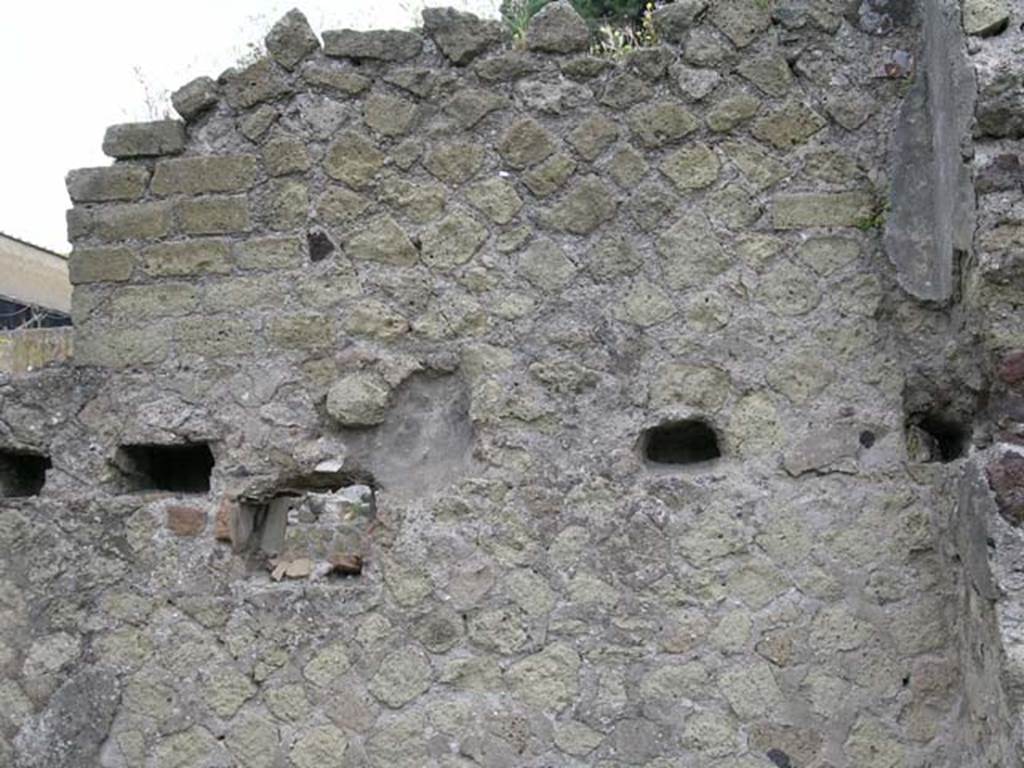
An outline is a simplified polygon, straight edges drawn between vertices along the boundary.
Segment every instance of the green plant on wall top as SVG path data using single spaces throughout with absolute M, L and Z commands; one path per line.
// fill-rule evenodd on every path
M 503 0 L 500 7 L 500 12 L 503 20 L 515 40 L 519 41 L 523 40 L 529 20 L 542 8 L 546 5 L 549 0 Z

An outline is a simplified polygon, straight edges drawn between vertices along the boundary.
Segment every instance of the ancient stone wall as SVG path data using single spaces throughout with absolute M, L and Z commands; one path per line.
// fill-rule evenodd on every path
M 298 12 L 287 15 L 268 36 L 266 59 L 182 87 L 173 100 L 183 119 L 111 127 L 103 143 L 114 165 L 69 174 L 75 361 L 0 386 L 0 764 L 28 767 L 622 766 L 744 768 L 1015 766 L 1019 758 L 1019 521 L 1018 382 L 1024 379 L 1016 304 L 1021 177 L 1002 118 L 983 119 L 995 101 L 1012 117 L 1020 75 L 973 72 L 1019 42 L 1020 8 L 1011 27 L 967 14 L 968 45 L 957 5 L 874 0 L 680 0 L 656 13 L 660 44 L 617 57 L 589 55 L 590 31 L 564 1 L 548 6 L 515 44 L 498 24 L 451 11 L 425 11 L 423 31 L 312 31 Z M 973 171 L 982 195 L 974 234 Z

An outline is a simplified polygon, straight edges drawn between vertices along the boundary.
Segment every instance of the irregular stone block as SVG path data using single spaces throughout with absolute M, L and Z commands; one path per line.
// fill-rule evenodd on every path
M 422 13 L 425 33 L 431 37 L 447 58 L 457 65 L 466 65 L 490 48 L 500 43 L 502 39 L 502 27 L 500 22 L 481 20 L 475 15 L 448 8 L 425 8 Z
M 565 154 L 557 153 L 523 175 L 523 181 L 531 192 L 539 197 L 543 197 L 551 195 L 563 186 L 576 170 L 577 164 Z
M 236 109 L 247 109 L 289 93 L 291 89 L 283 75 L 270 57 L 264 57 L 242 69 L 230 69 L 220 76 L 220 82 L 224 90 L 225 99 L 230 106 Z
M 424 167 L 438 180 L 454 185 L 463 183 L 474 177 L 482 168 L 485 158 L 485 150 L 481 145 L 462 142 L 441 143 L 428 153 L 423 162 Z
M 434 220 L 444 211 L 448 195 L 442 185 L 426 181 L 411 182 L 401 177 L 394 176 L 386 179 L 379 188 L 378 199 L 384 203 L 397 208 L 408 218 L 416 223 L 424 224 Z M 348 217 L 351 211 L 365 203 L 355 200 L 347 199 L 339 194 L 331 199 L 332 209 Z
M 69 256 L 69 277 L 72 284 L 76 285 L 97 282 L 122 282 L 130 279 L 135 263 L 134 253 L 127 248 L 75 248 Z
M 292 237 L 266 237 L 241 241 L 234 245 L 234 260 L 239 268 L 244 269 L 265 270 L 294 268 L 300 266 L 303 258 L 300 239 Z
M 456 119 L 460 126 L 465 129 L 471 128 L 492 112 L 504 109 L 510 106 L 509 100 L 503 95 L 480 89 L 463 88 L 450 99 L 444 106 L 444 111 Z
M 266 50 L 276 62 L 287 70 L 292 70 L 305 58 L 319 49 L 320 43 L 304 15 L 297 9 L 292 9 L 273 26 L 265 39 Z
M 327 394 L 326 406 L 327 412 L 336 422 L 345 427 L 366 427 L 381 424 L 385 419 L 391 395 L 390 388 L 380 375 L 369 372 L 359 372 L 346 375 L 333 384 Z
M 184 150 L 185 142 L 184 122 L 175 120 L 163 120 L 151 122 L 118 124 L 107 128 L 103 142 L 103 152 L 109 156 L 117 158 L 128 158 L 179 154 Z
M 368 184 L 384 164 L 385 156 L 366 136 L 350 131 L 345 131 L 329 146 L 324 161 L 324 168 L 329 176 L 358 189 Z
M 267 104 L 263 104 L 251 112 L 240 117 L 238 121 L 238 128 L 241 134 L 251 141 L 255 142 L 259 140 L 279 118 L 280 114 L 277 109 Z
M 363 229 L 346 243 L 345 251 L 353 259 L 374 261 L 395 266 L 411 266 L 418 261 L 419 253 L 405 232 L 390 216 L 380 215 L 366 224 Z
M 682 148 L 667 156 L 660 166 L 660 170 L 675 186 L 681 192 L 703 188 L 711 185 L 718 179 L 720 164 L 713 150 L 703 143 L 696 143 Z
M 481 60 L 475 63 L 473 68 L 480 78 L 488 82 L 504 82 L 513 81 L 534 73 L 539 69 L 538 64 L 535 59 L 525 54 L 513 51 L 509 51 L 486 59 Z
M 597 176 L 587 176 L 568 191 L 565 196 L 545 217 L 545 222 L 551 226 L 561 230 L 581 235 L 590 233 L 603 223 L 614 218 L 617 206 L 615 198 L 605 184 Z
M 183 282 L 164 282 L 143 285 L 124 286 L 112 296 L 109 304 L 110 314 L 116 318 L 137 322 L 141 319 L 182 316 L 192 313 L 198 306 L 198 290 L 196 286 Z
M 655 94 L 651 86 L 629 71 L 622 71 L 616 73 L 608 79 L 600 96 L 600 102 L 604 105 L 617 110 L 623 110 L 650 99 Z
M 822 474 L 837 472 L 851 474 L 857 472 L 857 460 L 861 447 L 858 437 L 858 432 L 852 428 L 839 426 L 809 435 L 789 448 L 783 455 L 783 466 L 787 473 L 795 477 L 811 472 Z
M 325 223 L 335 225 L 344 225 L 359 219 L 371 204 L 370 200 L 359 194 L 340 186 L 331 186 L 321 196 L 317 202 L 316 208 L 319 219 Z
M 205 111 L 216 105 L 218 101 L 219 95 L 217 84 L 212 78 L 204 76 L 193 79 L 171 94 L 172 106 L 185 121 L 192 121 Z
M 323 32 L 324 54 L 334 57 L 357 59 L 372 59 L 388 61 L 405 61 L 417 56 L 423 48 L 423 38 L 414 32 L 395 30 L 374 30 L 370 31 L 338 30 Z
M 682 138 L 696 130 L 699 124 L 697 119 L 681 105 L 671 101 L 661 101 L 650 105 L 636 108 L 629 113 L 629 121 L 634 135 L 641 144 L 651 150 Z
M 964 29 L 968 35 L 984 37 L 1000 34 L 1007 28 L 1010 18 L 1010 12 L 1007 0 L 963 0 L 962 5 Z
M 534 242 L 527 251 L 520 256 L 517 269 L 529 282 L 543 290 L 556 290 L 565 286 L 571 279 L 577 270 L 576 266 L 555 243 L 547 239 L 541 239 Z
M 334 343 L 334 325 L 331 319 L 318 315 L 273 316 L 266 324 L 265 332 L 268 340 L 271 344 L 282 350 L 314 350 L 331 347 Z
M 144 195 L 150 174 L 148 169 L 142 166 L 124 164 L 107 167 L 79 169 L 69 172 L 66 178 L 66 187 L 73 202 L 135 201 Z
M 688 289 L 704 285 L 727 269 L 731 263 L 729 256 L 716 235 L 706 215 L 697 209 L 686 212 L 668 229 L 659 235 L 655 242 L 656 251 L 663 260 L 663 271 L 666 284 L 676 290 Z
M 568 141 L 585 160 L 594 161 L 600 154 L 618 138 L 619 132 L 617 124 L 600 115 L 592 115 L 582 120 L 568 135 Z
M 494 222 L 500 224 L 507 224 L 512 220 L 523 206 L 523 202 L 516 191 L 514 186 L 500 178 L 492 178 L 476 183 L 467 190 L 471 204 L 490 218 Z
M 546 5 L 530 19 L 526 32 L 527 47 L 531 50 L 544 52 L 564 54 L 586 51 L 590 44 L 590 31 L 585 21 L 568 0 L 557 0 Z
M 179 201 L 175 207 L 181 229 L 186 234 L 202 235 L 207 234 L 229 234 L 245 232 L 250 228 L 250 221 L 247 200 L 242 195 L 232 197 L 204 197 Z
M 143 270 L 146 274 L 154 276 L 177 276 L 226 273 L 231 271 L 228 242 L 213 240 L 198 240 L 193 242 L 165 243 L 149 247 L 142 252 L 141 261 Z
M 706 118 L 709 128 L 716 132 L 730 132 L 756 115 L 761 106 L 761 100 L 749 94 L 740 93 L 723 98 L 715 103 L 707 114 Z
M 93 234 L 101 240 L 109 242 L 149 239 L 161 237 L 169 233 L 171 226 L 171 207 L 169 203 L 158 202 L 154 203 L 139 203 L 105 207 L 92 212 L 91 222 Z
M 382 93 L 375 93 L 368 97 L 363 105 L 364 121 L 370 129 L 384 136 L 391 137 L 402 136 L 410 131 L 417 112 L 416 105 L 406 100 Z
M 310 62 L 303 66 L 300 72 L 302 78 L 311 85 L 330 88 L 350 97 L 360 94 L 369 88 L 372 83 L 371 79 L 363 75 L 325 63 Z
M 865 191 L 848 191 L 832 193 L 810 193 L 779 195 L 774 199 L 771 213 L 773 226 L 777 229 L 798 229 L 808 227 L 853 227 L 870 220 L 875 214 L 877 202 L 873 193 Z
M 802 102 L 792 101 L 781 108 L 757 121 L 751 130 L 755 137 L 772 145 L 778 149 L 789 149 L 804 143 L 827 125 L 827 120 Z
M 978 90 L 977 117 L 976 135 L 997 138 L 1024 139 L 1024 72 L 1020 68 L 1003 63 L 992 73 L 983 79 Z
M 529 656 L 510 666 L 505 674 L 506 681 L 514 695 L 529 705 L 548 712 L 559 712 L 575 700 L 579 690 L 580 657 L 571 647 L 562 643 L 553 643 L 537 653 Z
M 553 154 L 556 148 L 554 137 L 532 118 L 522 118 L 513 124 L 502 136 L 497 145 L 498 152 L 509 166 L 520 169 L 536 164 Z
M 261 199 L 260 215 L 270 229 L 279 231 L 293 229 L 304 225 L 307 221 L 310 207 L 307 183 L 296 179 L 275 179 L 270 183 L 269 188 Z
M 279 176 L 304 172 L 310 169 L 312 162 L 308 150 L 303 142 L 291 139 L 278 139 L 267 142 L 262 149 L 263 162 L 268 174 L 272 176 Z
M 204 193 L 237 192 L 248 190 L 256 181 L 258 172 L 256 157 L 249 155 L 176 158 L 157 162 L 150 190 L 156 195 L 186 194 L 193 195 Z
M 298 768 L 327 768 L 344 765 L 343 758 L 348 746 L 348 740 L 344 732 L 330 723 L 305 729 L 294 742 L 289 753 L 291 764 Z
M 710 94 L 721 81 L 721 75 L 715 70 L 690 67 L 680 62 L 670 67 L 669 74 L 675 81 L 683 95 L 690 99 L 697 101 L 701 100 Z M 672 8 L 675 4 L 667 7 Z
M 710 11 L 710 20 L 720 30 L 738 47 L 742 48 L 752 43 L 763 32 L 771 25 L 771 4 L 752 0 L 715 0 Z
M 738 67 L 738 72 L 767 95 L 777 97 L 783 97 L 788 91 L 793 79 L 793 75 L 788 62 L 781 53 L 775 52 L 766 55 L 744 59 Z
M 207 317 L 189 317 L 176 320 L 173 331 L 173 338 L 178 354 L 196 354 L 208 357 L 239 357 L 256 354 L 262 349 L 261 340 L 255 329 L 247 324 L 234 319 L 229 323 L 211 323 Z
M 156 325 L 152 325 L 144 329 L 116 328 L 101 326 L 85 328 L 76 327 L 74 358 L 77 365 L 117 368 L 139 365 L 155 365 L 167 358 L 170 350 L 170 339 L 165 328 Z
M 452 213 L 422 235 L 422 260 L 429 267 L 440 270 L 446 270 L 468 262 L 488 238 L 488 231 L 474 217 L 461 213 Z
M 725 142 L 719 145 L 725 152 L 728 158 L 753 185 L 756 190 L 760 191 L 769 188 L 786 177 L 790 172 L 789 168 L 765 151 L 755 142 L 736 142 Z
M 654 13 L 653 18 L 654 26 L 660 39 L 669 43 L 684 43 L 687 32 L 696 25 L 699 19 L 708 7 L 708 0 L 676 0 L 676 2 L 657 8 Z

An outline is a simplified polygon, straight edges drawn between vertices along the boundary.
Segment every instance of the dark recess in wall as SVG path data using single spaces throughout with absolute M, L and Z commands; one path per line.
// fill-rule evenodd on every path
M 210 476 L 215 463 L 209 444 L 203 443 L 169 445 L 128 445 L 119 447 L 114 462 L 121 473 L 124 489 L 127 493 L 153 490 L 186 493 L 207 493 L 210 488 Z
M 47 470 L 52 466 L 51 460 L 46 456 L 36 454 L 4 450 L 0 450 L 0 498 L 21 498 L 39 495 L 45 483 Z
M 641 438 L 640 446 L 644 458 L 651 463 L 666 465 L 681 465 L 701 463 L 721 457 L 717 434 L 708 424 L 698 419 L 689 419 L 660 425 L 645 431 Z

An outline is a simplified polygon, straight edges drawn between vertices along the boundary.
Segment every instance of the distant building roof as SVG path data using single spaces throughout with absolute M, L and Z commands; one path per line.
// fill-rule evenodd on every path
M 25 305 L 68 314 L 71 307 L 71 288 L 66 257 L 60 254 L 4 233 L 0 231 L 0 296 Z
M 0 238 L 4 238 L 32 248 L 38 251 L 42 251 L 53 255 L 65 260 L 67 260 L 67 255 L 44 247 L 26 240 L 19 238 L 0 229 Z

